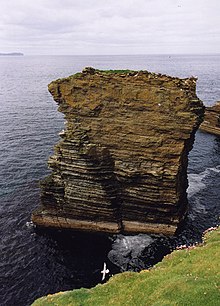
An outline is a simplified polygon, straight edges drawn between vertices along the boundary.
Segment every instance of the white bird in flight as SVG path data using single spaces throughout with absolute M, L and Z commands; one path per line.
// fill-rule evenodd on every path
M 100 272 L 103 274 L 102 278 L 102 282 L 105 278 L 107 273 L 108 274 L 110 272 L 109 269 L 108 270 L 106 264 L 104 261 L 104 266 L 102 271 Z

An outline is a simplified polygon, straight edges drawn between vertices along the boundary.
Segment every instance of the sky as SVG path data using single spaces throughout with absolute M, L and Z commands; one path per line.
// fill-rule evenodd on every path
M 0 52 L 22 52 L 28 55 L 75 55 L 128 54 L 196 54 L 220 53 L 220 0 L 0 0 Z

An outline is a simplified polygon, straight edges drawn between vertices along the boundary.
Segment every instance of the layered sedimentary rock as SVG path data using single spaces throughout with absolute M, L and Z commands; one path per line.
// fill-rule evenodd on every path
M 200 127 L 201 130 L 206 132 L 214 134 L 220 136 L 220 101 L 213 106 L 211 107 L 206 107 L 205 113 L 205 117 L 203 122 Z
M 204 108 L 202 102 L 196 97 L 196 78 L 181 79 L 142 71 L 101 71 L 86 67 L 82 72 L 64 79 L 60 79 L 49 84 L 49 91 L 59 106 L 59 110 L 65 114 L 66 122 L 65 130 L 61 134 L 62 139 L 55 147 L 55 153 L 49 160 L 49 166 L 53 173 L 42 182 L 42 205 L 32 216 L 34 223 L 40 226 L 46 226 L 115 233 L 122 232 L 133 233 L 140 232 L 174 234 L 178 224 L 183 217 L 187 209 L 187 159 L 188 153 L 192 147 L 195 133 L 203 118 Z

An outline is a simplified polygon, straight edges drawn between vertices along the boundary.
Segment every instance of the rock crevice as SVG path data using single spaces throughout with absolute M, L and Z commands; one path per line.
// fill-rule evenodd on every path
M 49 90 L 59 107 L 59 111 L 63 112 L 67 121 L 65 130 L 60 134 L 61 140 L 55 147 L 55 152 L 48 162 L 52 174 L 41 183 L 42 189 L 42 205 L 32 216 L 34 223 L 41 226 L 64 227 L 78 230 L 99 231 L 114 233 L 123 232 L 133 233 L 144 232 L 174 234 L 178 224 L 183 217 L 187 209 L 187 172 L 188 154 L 192 147 L 195 133 L 203 117 L 204 107 L 201 101 L 196 97 L 196 78 L 181 79 L 142 71 L 103 71 L 87 68 L 82 72 L 64 79 L 60 79 L 49 84 Z

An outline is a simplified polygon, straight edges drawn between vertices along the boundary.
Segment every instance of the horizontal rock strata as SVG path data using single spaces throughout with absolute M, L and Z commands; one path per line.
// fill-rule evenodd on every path
M 205 113 L 205 117 L 203 122 L 200 126 L 200 128 L 201 130 L 215 135 L 220 136 L 220 101 L 213 106 L 211 107 L 206 107 Z
M 147 232 L 153 233 L 174 234 L 178 224 L 183 217 L 187 209 L 187 156 L 192 147 L 195 133 L 203 118 L 204 108 L 202 102 L 196 97 L 196 78 L 181 79 L 142 71 L 101 71 L 86 67 L 82 72 L 64 79 L 60 79 L 49 84 L 49 91 L 59 106 L 59 110 L 65 114 L 66 122 L 65 130 L 60 133 L 62 139 L 55 147 L 55 153 L 48 161 L 52 174 L 42 182 L 42 206 L 34 212 L 32 218 L 34 223 L 40 226 L 62 227 L 89 231 L 99 231 L 111 233 L 123 232 L 128 233 Z

